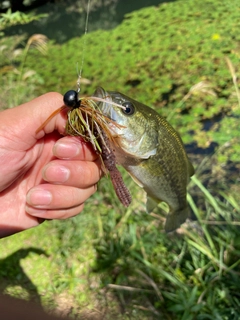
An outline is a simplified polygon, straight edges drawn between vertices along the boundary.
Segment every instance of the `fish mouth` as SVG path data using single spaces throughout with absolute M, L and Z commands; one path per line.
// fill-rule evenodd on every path
M 99 99 L 97 103 L 103 115 L 107 116 L 107 117 L 113 121 L 118 122 L 119 120 L 117 109 L 121 109 L 125 110 L 127 108 L 126 107 L 119 103 L 116 99 L 115 95 L 120 94 L 116 92 L 109 92 L 105 91 L 102 87 L 97 87 L 97 88 L 92 96 L 96 98 L 96 100 Z
M 99 88 L 98 86 L 93 95 L 95 97 L 97 97 L 103 99 L 105 99 L 108 94 L 103 88 L 99 86 Z
M 100 108 L 102 113 L 106 116 L 110 118 L 111 120 L 116 121 L 116 117 L 114 115 L 115 113 L 113 109 L 112 104 L 113 101 L 111 95 L 101 87 L 97 87 L 97 88 L 94 93 L 93 96 L 96 97 L 103 99 L 105 101 L 100 102 L 99 105 Z
M 97 87 L 93 95 L 94 97 L 98 97 L 104 99 L 107 94 L 107 93 L 103 88 L 99 86 L 100 87 Z

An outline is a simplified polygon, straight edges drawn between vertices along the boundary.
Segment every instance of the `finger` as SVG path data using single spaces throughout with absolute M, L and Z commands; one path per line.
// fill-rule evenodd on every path
M 98 182 L 101 176 L 101 164 L 98 162 L 81 161 L 61 160 L 53 160 L 43 168 L 43 179 L 49 183 L 65 185 L 66 186 L 72 186 L 78 188 L 88 188 Z
M 54 156 L 60 159 L 67 159 L 82 160 L 86 160 L 93 161 L 97 159 L 97 155 L 95 151 L 93 149 L 90 143 L 87 143 L 82 140 L 78 137 L 73 137 L 67 136 L 58 140 L 55 144 L 53 148 L 53 152 Z
M 64 108 L 63 96 L 60 94 L 55 92 L 51 92 L 37 98 L 30 102 L 35 104 L 33 116 L 38 117 L 38 121 L 36 121 L 35 133 L 35 137 L 38 139 L 42 138 L 43 136 L 52 132 L 56 129 L 59 133 L 64 134 L 65 132 L 65 128 L 67 117 L 67 113 L 69 110 L 69 108 Z M 38 129 L 45 123 L 46 123 L 40 132 Z
M 24 150 L 27 149 L 36 143 L 36 140 L 40 139 L 46 134 L 54 131 L 55 130 L 62 134 L 65 132 L 65 128 L 67 108 L 63 110 L 50 120 L 48 124 L 40 132 L 36 133 L 36 131 L 51 114 L 55 111 L 59 109 L 63 106 L 63 98 L 61 94 L 52 92 L 43 95 L 31 101 L 11 109 L 4 110 L 1 114 L 1 120 L 5 125 L 4 133 L 6 137 L 10 136 L 16 143 L 20 143 L 25 142 Z
M 28 208 L 43 209 L 49 210 L 60 209 L 60 210 L 65 209 L 70 209 L 78 206 L 84 203 L 96 190 L 96 185 L 90 187 L 85 189 L 81 189 L 69 186 L 56 185 L 48 184 L 43 184 L 33 188 L 27 193 L 27 197 L 26 199 Z M 27 211 L 29 214 L 30 212 L 28 209 Z
M 83 203 L 78 206 L 72 208 L 60 209 L 55 210 L 37 209 L 32 207 L 28 205 L 26 207 L 26 212 L 32 216 L 38 217 L 39 219 L 39 223 L 42 223 L 46 218 L 46 220 L 61 219 L 67 219 L 73 217 L 82 212 L 82 211 L 84 207 L 84 203 Z

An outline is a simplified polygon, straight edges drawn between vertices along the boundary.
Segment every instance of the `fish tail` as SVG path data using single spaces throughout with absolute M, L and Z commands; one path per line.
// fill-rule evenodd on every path
M 181 224 L 184 223 L 189 216 L 189 209 L 188 207 L 182 208 L 184 209 L 174 211 L 170 211 L 166 219 L 165 226 L 165 230 L 166 232 L 170 232 L 175 230 L 180 227 Z

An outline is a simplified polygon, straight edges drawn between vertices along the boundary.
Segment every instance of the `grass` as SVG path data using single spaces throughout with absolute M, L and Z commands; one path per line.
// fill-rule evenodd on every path
M 162 230 L 163 219 L 156 214 L 148 215 L 144 212 L 143 196 L 130 180 L 130 188 L 133 189 L 134 202 L 128 211 L 118 205 L 108 200 L 112 197 L 112 188 L 109 182 L 102 181 L 99 192 L 89 200 L 83 213 L 77 217 L 64 221 L 54 221 L 45 223 L 39 227 L 5 239 L 1 240 L 1 254 L 0 271 L 1 285 L 5 293 L 38 301 L 48 310 L 86 319 L 112 319 L 113 315 L 117 319 L 173 319 L 237 319 L 240 310 L 239 295 L 240 284 L 239 280 L 240 246 L 239 230 L 240 226 L 239 216 L 240 208 L 233 196 L 225 194 L 214 196 L 207 190 L 198 178 L 194 177 L 189 187 L 188 200 L 197 220 L 184 224 L 175 234 L 165 234 Z M 198 207 L 196 202 L 190 194 L 192 189 L 198 189 L 198 196 L 203 202 L 202 208 Z
M 100 183 L 98 192 L 88 201 L 82 214 L 66 221 L 54 221 L 46 222 L 37 228 L 0 240 L 0 288 L 4 293 L 40 302 L 47 311 L 82 319 L 179 319 L 184 320 L 199 319 L 239 319 L 240 307 L 240 266 L 240 240 L 239 233 L 240 223 L 239 216 L 240 212 L 239 179 L 235 171 L 240 162 L 234 150 L 239 146 L 239 134 L 236 128 L 239 110 L 239 87 L 236 64 L 236 50 L 225 60 L 219 59 L 217 64 L 211 65 L 212 57 L 216 57 L 227 42 L 227 29 L 222 31 L 222 46 L 218 43 L 219 35 L 211 25 L 209 15 L 225 15 L 223 7 L 231 8 L 232 19 L 235 23 L 226 27 L 235 31 L 237 23 L 232 15 L 237 2 L 221 3 L 218 11 L 205 12 L 202 8 L 203 2 L 192 9 L 193 1 L 185 2 L 180 10 L 178 4 L 182 1 L 162 5 L 159 10 L 165 12 L 164 21 L 173 21 L 168 33 L 173 32 L 172 39 L 184 41 L 182 37 L 175 39 L 175 28 L 180 25 L 180 35 L 189 25 L 208 21 L 206 25 L 206 35 L 214 34 L 214 38 L 203 43 L 206 50 L 199 55 L 193 52 L 188 67 L 194 67 L 194 73 L 179 64 L 178 69 L 172 70 L 171 64 L 178 51 L 174 46 L 177 42 L 167 43 L 167 35 L 163 39 L 167 50 L 162 52 L 168 54 L 159 67 L 154 58 L 143 50 L 145 67 L 140 67 L 141 84 L 138 88 L 130 85 L 137 74 L 132 64 L 131 55 L 129 69 L 124 68 L 128 58 L 124 56 L 118 77 L 113 73 L 111 81 L 134 95 L 142 92 L 140 96 L 142 100 L 151 101 L 158 109 L 160 101 L 155 100 L 154 95 L 164 97 L 164 89 L 172 88 L 173 78 L 178 84 L 187 80 L 188 86 L 179 85 L 175 94 L 170 95 L 171 113 L 167 107 L 160 110 L 169 116 L 170 120 L 189 128 L 189 124 L 200 128 L 205 114 L 201 108 L 206 107 L 205 111 L 214 116 L 224 92 L 224 99 L 230 111 L 217 128 L 206 133 L 199 130 L 188 132 L 188 135 L 203 135 L 206 143 L 206 134 L 213 139 L 216 135 L 219 146 L 211 156 L 207 156 L 198 164 L 196 172 L 189 185 L 188 202 L 192 211 L 192 219 L 182 226 L 177 232 L 168 234 L 162 231 L 167 208 L 161 204 L 150 216 L 145 213 L 144 194 L 124 172 L 124 178 L 133 196 L 133 202 L 129 209 L 122 208 L 115 196 L 111 183 L 104 178 Z M 17 89 L 20 95 L 15 99 L 33 95 L 37 85 L 36 78 L 28 77 L 30 91 L 25 92 L 22 80 L 18 83 L 19 76 L 31 69 L 31 58 L 29 63 L 23 58 L 18 65 L 14 59 L 14 69 L 5 74 L 7 81 L 3 89 L 4 93 Z M 132 50 L 132 46 L 121 47 L 120 30 L 132 29 L 134 34 L 138 29 L 133 23 L 148 16 L 145 22 L 154 21 L 152 14 L 159 11 L 153 8 L 148 8 L 135 13 L 113 32 L 116 41 L 111 48 L 113 58 L 118 50 Z M 95 57 L 93 78 L 100 79 L 106 84 L 110 69 L 102 61 L 103 72 L 97 67 L 98 61 Z M 69 79 L 75 79 L 73 75 L 68 74 L 66 83 L 59 82 L 58 71 L 48 80 L 61 87 L 69 85 Z M 94 43 L 97 34 L 101 41 L 108 39 L 105 32 L 96 32 L 89 44 Z M 68 51 L 66 46 L 52 48 L 52 53 L 60 49 L 64 57 Z M 5 94 L 3 98 L 7 105 L 14 105 L 12 97 Z M 201 43 L 201 37 L 197 32 L 190 42 L 189 49 L 196 39 Z M 152 35 L 148 44 L 162 45 Z M 202 69 L 206 52 L 209 58 L 206 69 Z M 101 48 L 99 43 L 88 50 L 96 50 L 96 56 Z M 230 167 L 235 153 L 235 170 L 225 170 Z M 206 1 L 208 6 L 216 7 L 220 1 L 212 3 Z M 158 66 L 163 74 L 159 81 L 154 77 L 161 77 L 157 71 Z M 86 64 L 92 71 L 90 62 L 86 58 Z M 143 70 L 148 70 L 150 76 L 147 78 Z M 199 121 L 195 124 L 193 120 L 196 115 Z M 12 66 L 4 60 L 3 65 Z M 204 75 L 197 79 L 196 73 Z M 218 86 L 211 84 L 217 80 Z M 216 67 L 216 80 L 213 70 Z M 67 44 L 76 43 L 76 39 Z M 92 87 L 96 84 L 92 78 Z M 128 83 L 124 88 L 123 81 Z M 170 56 L 171 49 L 175 53 Z M 38 74 L 39 79 L 44 77 Z M 102 46 L 106 49 L 106 43 Z

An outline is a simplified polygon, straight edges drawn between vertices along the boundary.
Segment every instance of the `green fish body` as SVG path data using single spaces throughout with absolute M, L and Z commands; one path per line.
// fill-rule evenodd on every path
M 117 163 L 125 168 L 137 184 L 144 189 L 147 194 L 147 199 L 146 208 L 149 213 L 162 201 L 168 204 L 169 210 L 164 229 L 168 232 L 172 231 L 179 227 L 187 218 L 189 214 L 189 210 L 186 198 L 187 189 L 187 185 L 191 177 L 194 173 L 194 168 L 189 160 L 184 148 L 183 143 L 179 135 L 168 122 L 153 109 L 118 92 L 107 92 L 103 89 L 99 87 L 93 95 L 103 99 L 107 102 L 100 102 L 99 107 L 102 113 L 119 125 L 109 124 L 116 141 L 112 147 L 116 157 Z M 124 108 L 111 104 L 112 102 L 119 105 L 123 106 Z

